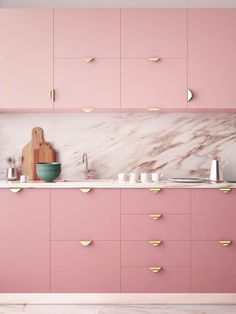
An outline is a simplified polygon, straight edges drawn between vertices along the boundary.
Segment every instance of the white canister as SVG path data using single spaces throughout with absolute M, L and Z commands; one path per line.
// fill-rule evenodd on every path
M 159 182 L 164 175 L 163 173 L 152 173 L 151 176 L 151 180 L 154 182 Z
M 137 175 L 136 173 L 130 173 L 129 176 L 129 183 L 136 183 L 137 181 L 138 176 Z

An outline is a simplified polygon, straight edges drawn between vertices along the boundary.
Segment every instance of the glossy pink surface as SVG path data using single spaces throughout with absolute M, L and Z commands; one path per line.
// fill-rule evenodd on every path
M 0 56 L 0 80 L 1 84 L 0 93 L 0 108 L 10 109 L 12 108 L 19 109 L 26 108 L 30 110 L 39 109 L 49 109 L 54 106 L 48 95 L 49 91 L 53 88 L 53 9 L 42 10 L 36 9 L 0 9 L 0 39 L 1 43 Z
M 228 292 L 236 292 L 236 269 L 235 265 L 236 255 L 236 246 L 234 242 L 230 246 L 226 247 L 221 246 L 217 241 L 193 241 L 192 244 L 192 292 L 222 292 L 220 293 Z
M 176 292 L 190 292 L 190 269 L 183 267 L 170 267 L 168 268 L 164 267 L 159 273 L 154 273 L 147 268 L 149 267 L 134 267 L 136 268 L 123 267 L 121 273 L 121 291 L 126 293 L 153 292 L 169 292 L 167 293 Z
M 1 189 L 0 194 L 1 203 L 0 204 L 0 250 L 1 254 L 0 259 L 0 292 L 4 293 L 42 292 L 50 292 L 50 190 L 36 189 L 24 190 L 17 193 L 13 193 L 9 190 Z
M 187 9 L 121 9 L 121 46 L 122 58 L 144 58 L 156 56 L 162 58 L 185 58 L 187 55 Z
M 89 107 L 96 108 L 120 108 L 120 60 L 116 59 L 96 59 L 89 63 L 84 62 L 82 59 L 54 59 L 54 83 L 56 94 L 54 105 L 55 109 L 68 109 Z
M 163 241 L 160 245 L 155 247 L 148 242 L 150 241 L 122 241 L 121 246 L 121 260 L 122 266 L 134 267 L 143 266 L 149 266 L 154 263 L 159 264 L 163 266 L 190 266 L 190 241 Z
M 51 190 L 51 220 L 52 226 L 51 231 L 53 240 L 79 240 L 83 239 L 102 240 L 120 240 L 120 193 L 119 189 L 94 189 L 88 193 L 83 193 L 78 189 L 64 189 L 57 190 Z
M 120 9 L 54 9 L 54 39 L 55 49 L 54 56 L 57 58 L 80 58 L 84 57 L 107 58 L 120 58 Z
M 236 190 L 232 188 L 231 192 L 225 194 L 218 190 L 208 189 L 197 189 L 192 191 L 192 226 L 191 231 L 193 240 L 207 240 L 236 239 L 236 230 L 235 226 L 236 216 L 235 204 L 236 194 Z
M 236 108 L 236 94 L 232 92 L 235 88 L 236 82 L 235 72 L 236 64 L 236 60 L 235 56 L 236 52 L 235 30 L 236 26 L 236 9 L 189 9 L 188 14 L 188 87 L 193 91 L 194 97 L 189 103 L 189 108 Z
M 121 212 L 124 213 L 148 214 L 151 213 L 188 213 L 190 212 L 190 190 L 184 189 L 163 189 L 158 193 L 154 193 L 147 189 L 121 189 Z
M 86 247 L 82 246 L 78 241 L 52 241 L 52 292 L 120 292 L 120 241 L 97 241 Z

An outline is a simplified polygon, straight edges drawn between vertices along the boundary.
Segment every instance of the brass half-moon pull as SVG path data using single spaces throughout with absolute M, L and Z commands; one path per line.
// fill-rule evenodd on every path
M 83 193 L 87 193 L 91 191 L 93 189 L 91 188 L 80 188 L 80 191 Z
M 162 240 L 150 240 L 149 242 L 152 246 L 156 246 L 155 247 L 160 245 L 162 242 Z
M 83 112 L 89 113 L 93 111 L 93 108 L 89 107 L 85 107 L 81 109 Z
M 231 191 L 231 188 L 220 188 L 219 190 L 222 192 L 226 194 L 227 193 Z
M 14 193 L 16 193 L 22 190 L 21 188 L 10 188 L 9 190 Z
M 88 63 L 94 60 L 96 58 L 92 57 L 83 57 L 82 60 L 87 63 Z
M 187 96 L 188 102 L 191 101 L 192 97 L 193 99 L 193 94 L 191 90 L 189 89 L 188 88 Z
M 161 191 L 161 189 L 159 188 L 150 188 L 150 191 L 154 193 L 157 193 Z
M 156 107 L 150 107 L 149 106 L 148 111 L 153 112 L 157 112 L 161 109 L 160 108 Z
M 220 244 L 225 247 L 229 246 L 232 242 L 231 240 L 222 240 L 218 241 L 219 243 Z
M 152 62 L 156 62 L 160 60 L 160 58 L 158 57 L 149 57 L 148 60 Z
M 88 246 L 94 242 L 91 240 L 81 240 L 79 241 L 81 245 L 86 246 Z
M 157 220 L 161 218 L 162 216 L 162 214 L 149 214 L 149 217 L 154 220 Z
M 161 271 L 162 269 L 162 267 L 160 266 L 153 266 L 149 267 L 149 269 L 150 270 L 154 273 L 157 273 Z

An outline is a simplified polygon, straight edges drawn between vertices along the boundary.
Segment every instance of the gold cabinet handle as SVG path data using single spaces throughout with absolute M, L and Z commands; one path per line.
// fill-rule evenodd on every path
M 91 188 L 80 188 L 80 191 L 83 193 L 87 193 L 91 191 L 93 189 Z
M 149 214 L 149 217 L 154 220 L 157 220 L 161 218 L 162 216 L 162 214 Z
M 81 245 L 86 246 L 88 246 L 92 244 L 94 242 L 91 240 L 81 240 L 79 241 Z
M 150 112 L 158 112 L 160 109 L 161 108 L 155 107 L 149 107 L 148 110 Z
M 150 240 L 149 243 L 153 246 L 155 247 L 160 245 L 162 242 L 162 240 Z
M 157 273 L 161 271 L 162 269 L 162 267 L 160 266 L 150 266 L 149 269 L 150 270 L 154 273 Z
M 188 102 L 192 100 L 191 99 L 193 98 L 193 92 L 189 89 L 188 88 L 187 95 Z
M 94 60 L 96 58 L 92 57 L 83 57 L 82 60 L 87 63 L 88 63 Z
M 22 190 L 21 188 L 10 188 L 9 190 L 14 193 L 16 193 Z
M 53 89 L 49 91 L 49 100 L 50 98 L 53 102 L 55 99 L 55 90 Z
M 220 188 L 219 190 L 222 192 L 226 194 L 227 193 L 231 191 L 231 188 Z
M 84 111 L 82 112 L 89 113 L 93 111 L 93 108 L 89 107 L 85 107 L 80 110 Z
M 150 191 L 153 193 L 158 193 L 162 190 L 159 188 L 150 188 Z
M 220 245 L 224 246 L 225 247 L 229 246 L 232 242 L 231 240 L 222 240 L 218 241 Z
M 156 62 L 160 60 L 160 58 L 158 57 L 149 57 L 148 60 L 152 62 Z

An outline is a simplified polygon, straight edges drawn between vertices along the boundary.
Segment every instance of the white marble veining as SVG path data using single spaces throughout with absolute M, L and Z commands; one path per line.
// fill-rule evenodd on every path
M 160 171 L 165 173 L 165 177 L 196 176 L 206 177 L 209 175 L 210 161 L 209 154 L 217 154 L 228 159 L 228 164 L 224 170 L 226 179 L 236 179 L 236 161 L 235 157 L 236 147 L 236 113 L 109 113 L 92 113 L 88 114 L 80 113 L 0 113 L 0 170 L 4 169 L 7 165 L 5 161 L 8 155 L 21 155 L 22 148 L 30 139 L 32 128 L 38 126 L 43 128 L 45 133 L 45 140 L 50 142 L 58 152 L 58 157 L 62 164 L 62 172 L 61 177 L 68 179 L 82 177 L 83 165 L 81 164 L 83 151 L 88 153 L 90 166 L 96 170 L 98 178 L 116 178 L 118 172 L 148 172 Z

